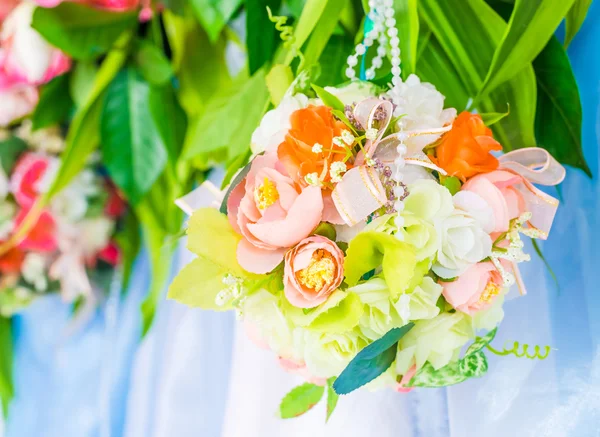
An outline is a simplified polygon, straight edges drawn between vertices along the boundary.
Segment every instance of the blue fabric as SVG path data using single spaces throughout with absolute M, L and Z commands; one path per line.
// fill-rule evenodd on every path
M 98 310 L 89 324 L 75 335 L 64 337 L 62 333 L 71 320 L 70 309 L 56 297 L 40 299 L 15 320 L 15 378 L 16 394 L 4 432 L 8 437 L 112 437 L 125 435 L 126 418 L 142 412 L 149 417 L 140 428 L 129 434 L 147 437 L 155 423 L 151 420 L 163 407 L 156 391 L 164 370 L 159 364 L 150 370 L 148 392 L 137 401 L 130 398 L 131 369 L 139 346 L 139 305 L 148 288 L 149 270 L 147 258 L 143 255 L 137 263 L 129 292 L 122 300 L 116 293 L 111 296 L 106 306 Z M 597 45 L 600 40 L 600 3 L 593 2 L 584 26 L 569 48 L 569 54 L 581 92 L 584 118 L 583 127 L 584 153 L 595 177 L 591 180 L 579 170 L 569 169 L 567 179 L 562 187 L 563 204 L 558 213 L 551 238 L 542 245 L 543 252 L 559 278 L 560 289 L 530 287 L 530 294 L 541 292 L 548 294 L 551 344 L 559 351 L 553 352 L 557 379 L 564 383 L 559 386 L 559 404 L 568 405 L 586 384 L 595 383 L 596 397 L 584 398 L 590 405 L 578 416 L 569 416 L 572 425 L 567 435 L 582 437 L 597 435 L 598 413 L 597 393 L 600 386 L 598 355 L 600 336 L 600 296 L 597 279 L 600 266 L 600 203 L 598 125 L 600 118 L 600 54 Z M 223 321 L 221 336 L 210 347 L 216 350 L 220 344 L 225 351 L 218 358 L 209 355 L 204 361 L 212 361 L 210 372 L 203 373 L 205 381 L 198 382 L 198 375 L 190 372 L 190 389 L 180 403 L 195 402 L 205 419 L 203 429 L 189 429 L 190 435 L 219 436 L 224 412 L 226 391 L 221 385 L 221 395 L 215 396 L 215 386 L 210 387 L 210 380 L 226 380 L 229 368 L 232 319 L 204 319 L 207 327 Z M 156 325 L 151 333 L 155 349 L 148 354 L 150 363 L 160 359 L 163 349 L 169 346 L 166 322 L 175 307 L 170 303 L 160 309 Z M 548 284 L 553 284 L 546 271 L 535 268 L 541 261 L 533 259 L 532 266 L 524 271 L 526 281 L 531 285 L 538 277 Z M 526 301 L 521 300 L 507 304 L 507 319 L 516 317 Z M 455 426 L 452 435 L 464 436 Z M 194 357 L 194 363 L 201 363 L 204 357 Z M 495 359 L 490 367 L 498 365 Z

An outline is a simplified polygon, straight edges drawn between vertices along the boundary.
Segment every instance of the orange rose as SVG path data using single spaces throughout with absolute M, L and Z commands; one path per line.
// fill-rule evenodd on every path
M 488 173 L 498 168 L 498 160 L 489 152 L 493 150 L 502 150 L 502 146 L 492 137 L 492 132 L 483 122 L 480 115 L 464 111 L 456 118 L 450 131 L 443 135 L 435 149 L 435 156 L 429 155 L 432 161 L 452 176 L 456 176 L 464 182 L 469 178 L 481 173 Z
M 343 162 L 345 156 L 344 147 L 333 144 L 333 138 L 341 135 L 343 131 L 347 129 L 344 123 L 335 119 L 332 114 L 331 109 L 325 106 L 311 106 L 297 110 L 290 116 L 291 127 L 284 141 L 278 148 L 278 157 L 289 175 L 295 182 L 303 186 L 309 185 L 305 178 L 308 174 L 315 176 L 326 185 L 331 181 L 330 169 L 332 163 L 339 161 Z

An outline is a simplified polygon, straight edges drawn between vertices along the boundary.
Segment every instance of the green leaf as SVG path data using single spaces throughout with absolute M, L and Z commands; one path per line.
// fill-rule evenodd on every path
M 94 80 L 98 73 L 98 68 L 94 62 L 90 61 L 80 61 L 73 66 L 69 85 L 70 95 L 75 104 L 78 108 L 84 106 L 91 91 L 94 84 Z
M 70 96 L 69 89 L 69 79 L 68 75 L 62 75 L 55 78 L 50 82 L 42 87 L 39 102 L 32 116 L 32 129 L 36 130 L 57 124 L 66 120 L 73 106 L 73 101 Z
M 0 165 L 6 176 L 10 175 L 15 164 L 21 154 L 29 148 L 24 141 L 17 137 L 12 136 L 8 138 L 0 141 Z
M 328 0 L 306 0 L 299 19 L 295 27 L 293 36 L 296 47 L 302 47 L 312 33 L 320 19 L 328 3 Z M 283 60 L 284 64 L 289 65 L 292 61 L 295 55 L 293 49 L 289 48 L 286 53 L 285 60 L 281 59 L 277 59 L 280 64 Z
M 468 96 L 476 96 L 482 86 L 496 47 L 500 43 L 507 28 L 505 21 L 483 0 L 450 0 L 443 2 L 432 0 L 422 0 L 419 4 L 419 10 L 457 72 Z M 480 113 L 492 112 L 497 108 L 509 104 L 512 109 L 512 115 L 493 125 L 493 130 L 497 140 L 508 150 L 535 145 L 535 138 L 533 130 L 536 97 L 535 78 L 532 67 L 526 66 L 515 75 L 478 102 L 477 108 Z M 478 38 L 472 38 L 475 33 Z
M 100 10 L 76 3 L 65 2 L 53 8 L 36 8 L 32 21 L 32 27 L 36 30 L 51 44 L 77 59 L 87 59 L 98 56 L 107 52 L 111 49 L 123 32 L 136 26 L 138 21 L 137 16 L 137 11 L 116 13 Z
M 164 85 L 173 77 L 174 71 L 169 61 L 158 47 L 146 40 L 141 41 L 134 54 L 134 59 L 138 70 L 147 82 L 154 85 Z
M 280 64 L 273 66 L 266 77 L 266 83 L 273 105 L 276 106 L 280 103 L 293 81 L 294 77 L 291 67 Z
M 102 104 L 100 97 L 127 59 L 128 53 L 124 48 L 129 42 L 131 35 L 124 35 L 118 42 L 119 48 L 111 51 L 102 64 L 94 80 L 93 85 L 89 92 L 85 102 L 77 112 L 72 121 L 66 139 L 66 148 L 61 157 L 61 165 L 55 179 L 43 199 L 44 201 L 48 200 L 62 189 L 85 167 L 87 159 L 99 143 L 99 123 Z
M 513 77 L 531 62 L 539 54 L 555 31 L 557 27 L 573 4 L 575 0 L 516 0 L 512 14 L 502 40 L 495 51 L 494 56 L 486 77 L 479 93 L 480 96 L 484 95 L 495 88 L 500 84 Z
M 349 287 L 356 285 L 364 274 L 376 268 L 382 266 L 385 279 L 393 298 L 397 297 L 408 287 L 415 272 L 416 264 L 415 251 L 412 246 L 400 241 L 393 236 L 380 232 L 369 231 L 360 233 L 350 242 L 344 264 L 346 275 L 345 281 Z
M 0 396 L 2 403 L 3 414 L 5 419 L 8 417 L 8 411 L 10 402 L 14 396 L 13 375 L 13 350 L 12 327 L 11 319 L 3 317 L 0 317 L 0 348 L 2 352 L 0 362 Z
M 341 84 L 347 80 L 345 73 L 347 58 L 351 54 L 354 47 L 353 41 L 343 36 L 336 35 L 332 35 L 321 55 L 318 62 L 321 70 L 315 84 L 323 87 Z
M 129 210 L 122 222 L 122 227 L 115 236 L 115 240 L 119 247 L 121 253 L 122 279 L 122 290 L 127 291 L 128 286 L 135 260 L 140 250 L 141 244 L 140 224 L 136 216 L 132 210 Z
M 187 116 L 179 102 L 172 86 L 170 83 L 160 87 L 151 87 L 149 97 L 149 107 L 152 118 L 166 148 L 169 159 L 175 165 L 182 151 L 188 124 Z
M 311 34 L 304 51 L 304 59 L 303 68 L 309 68 L 317 63 L 321 55 L 336 27 L 341 13 L 345 6 L 346 0 L 322 0 L 326 4 L 320 18 Z
M 584 21 L 587 14 L 589 8 L 593 0 L 576 0 L 566 16 L 566 31 L 564 47 L 567 48 L 581 27 Z
M 281 418 L 285 419 L 297 417 L 312 409 L 322 398 L 326 387 L 315 385 L 316 384 L 305 383 L 291 390 L 283 399 L 279 408 L 279 413 Z
M 469 347 L 466 352 L 466 355 L 470 355 L 478 352 L 484 349 L 494 339 L 497 332 L 497 327 L 488 332 L 485 336 L 481 337 L 477 337 L 477 338 Z
M 419 19 L 417 7 L 418 0 L 394 0 L 395 17 L 399 33 L 402 68 L 402 72 L 404 77 L 416 72 L 417 56 L 417 48 L 419 36 Z
M 461 186 L 461 182 L 460 181 L 457 177 L 452 176 L 450 177 L 445 177 L 443 180 L 443 185 L 449 190 L 451 195 L 453 195 L 453 196 L 460 191 Z
M 339 395 L 335 391 L 332 386 L 336 378 L 333 377 L 328 379 L 327 384 L 327 409 L 326 422 L 328 421 L 336 407 L 339 399 Z
M 231 18 L 241 4 L 243 0 L 190 0 L 190 3 L 196 16 L 208 34 L 211 42 L 216 42 L 221 31 L 226 24 Z
M 378 377 L 388 369 L 396 357 L 397 347 L 398 342 L 415 324 L 409 323 L 400 328 L 393 328 L 381 338 L 375 341 L 360 351 L 357 355 L 342 372 L 333 384 L 333 388 L 337 394 L 347 394 L 359 388 Z
M 238 242 L 241 238 L 232 228 L 226 216 L 213 208 L 202 208 L 194 212 L 189 221 L 187 235 L 188 235 L 187 248 L 198 256 L 202 256 L 225 268 L 234 275 L 240 277 L 245 277 L 249 275 L 239 266 L 236 255 Z
M 585 160 L 581 144 L 582 126 L 582 108 L 578 88 L 567 54 L 558 40 L 554 36 L 534 62 L 538 89 L 538 101 L 535 122 L 535 129 L 538 145 L 549 151 L 558 161 L 581 169 L 591 177 L 591 172 Z
M 167 152 L 150 113 L 149 97 L 150 87 L 131 67 L 119 73 L 108 89 L 103 107 L 101 121 L 102 151 L 105 163 L 113 180 L 125 194 L 130 203 L 137 204 L 150 189 L 162 171 L 167 161 Z
M 246 16 L 246 43 L 248 55 L 248 61 L 250 74 L 253 74 L 272 59 L 277 46 L 278 34 L 273 24 L 269 19 L 267 11 L 268 6 L 274 15 L 276 15 L 281 5 L 281 0 L 246 0 L 245 4 Z
M 252 162 L 249 162 L 244 168 L 239 171 L 229 186 L 221 204 L 219 211 L 223 214 L 227 214 L 227 203 L 232 192 L 244 179 L 249 172 L 250 171 Z
M 219 96 L 207 102 L 207 109 L 204 114 L 191 129 L 190 140 L 186 144 L 183 154 L 184 159 L 191 159 L 199 155 L 216 151 L 227 146 L 227 156 L 233 157 L 246 152 L 250 144 L 251 135 L 260 122 L 269 102 L 269 94 L 266 86 L 264 70 L 260 70 L 231 94 Z
M 335 110 L 344 111 L 345 106 L 341 100 L 337 97 L 324 89 L 314 84 L 313 83 L 312 87 L 317 95 L 323 102 L 327 106 Z
M 491 126 L 496 123 L 508 116 L 510 113 L 510 107 L 508 107 L 507 112 L 503 113 L 496 112 L 484 113 L 480 114 L 481 117 L 486 126 Z
M 332 241 L 335 241 L 336 237 L 336 232 L 335 228 L 332 224 L 325 222 L 321 222 L 314 231 L 315 236 L 316 235 L 320 235 L 325 237 Z

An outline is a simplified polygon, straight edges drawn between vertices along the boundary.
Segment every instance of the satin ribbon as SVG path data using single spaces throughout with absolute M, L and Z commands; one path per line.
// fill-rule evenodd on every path
M 546 239 L 550 231 L 559 203 L 557 199 L 536 188 L 533 184 L 553 186 L 562 182 L 567 174 L 565 168 L 559 163 L 544 149 L 534 147 L 520 149 L 509 152 L 499 157 L 500 169 L 508 171 L 521 177 L 522 182 L 513 186 L 522 196 L 525 203 L 525 210 L 532 213 L 532 217 L 528 223 L 529 227 L 539 231 L 539 238 Z
M 375 139 L 366 141 L 364 151 L 359 153 L 355 162 L 355 167 L 348 171 L 334 189 L 332 195 L 335 206 L 346 224 L 352 226 L 367 218 L 371 213 L 385 205 L 387 201 L 386 191 L 374 170 L 364 164 L 366 160 L 375 158 L 391 166 L 398 155 L 396 150 L 397 146 L 407 139 L 418 135 L 442 134 L 450 130 L 452 126 L 447 126 L 439 129 L 419 130 L 394 133 L 382 139 L 393 117 L 393 105 L 390 101 L 376 98 L 368 98 L 357 104 L 353 111 L 353 116 L 365 130 L 374 128 L 378 110 L 383 110 L 384 119 L 379 121 L 379 128 Z M 419 153 L 405 158 L 406 164 L 422 166 L 446 175 L 445 171 L 432 163 L 424 153 Z

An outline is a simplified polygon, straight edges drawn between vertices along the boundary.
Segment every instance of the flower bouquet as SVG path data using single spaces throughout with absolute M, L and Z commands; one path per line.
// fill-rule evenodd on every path
M 322 397 L 328 384 L 331 410 L 338 397 L 361 387 L 375 389 L 389 387 L 403 393 L 415 387 L 442 387 L 483 375 L 488 368 L 484 349 L 493 338 L 503 315 L 503 301 L 514 283 L 525 294 L 517 264 L 530 259 L 523 249 L 522 236 L 546 239 L 559 202 L 531 184 L 555 185 L 565 177 L 564 168 L 543 149 L 531 148 L 494 156 L 503 149 L 479 115 L 444 107 L 444 96 L 413 74 L 404 81 L 396 76 L 389 87 L 381 88 L 361 80 L 339 88 L 313 86 L 312 95 L 290 92 L 277 107 L 266 114 L 251 140 L 255 158 L 233 180 L 219 210 L 211 208 L 198 209 L 190 216 L 187 245 L 198 257 L 185 267 L 170 287 L 170 297 L 192 306 L 221 311 L 234 309 L 257 345 L 272 350 L 284 369 L 304 376 L 308 382 L 285 396 L 280 412 L 282 417 L 293 417 L 306 411 Z
M 64 143 L 58 129 L 47 129 L 31 132 L 31 122 L 25 122 L 13 131 L 2 131 L 0 146 L 0 245 L 12 239 L 15 246 L 0 256 L 0 314 L 6 318 L 30 303 L 34 298 L 49 293 L 59 292 L 66 302 L 85 302 L 84 308 L 93 308 L 107 291 L 120 258 L 120 251 L 113 238 L 118 228 L 119 219 L 123 216 L 126 206 L 114 186 L 100 169 L 97 157 L 92 157 L 83 170 L 38 213 L 31 214 L 32 209 L 36 208 L 36 201 L 46 193 L 56 176 Z M 33 216 L 35 221 L 24 235 L 18 235 L 17 230 L 24 220 Z

